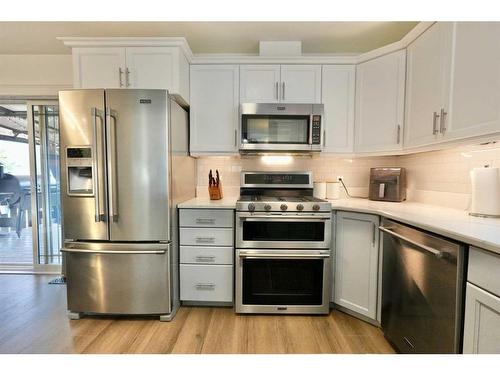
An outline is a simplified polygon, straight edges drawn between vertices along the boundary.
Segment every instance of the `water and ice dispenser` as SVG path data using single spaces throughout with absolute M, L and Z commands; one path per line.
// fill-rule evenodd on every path
M 94 196 L 93 185 L 93 171 L 92 146 L 80 146 L 78 147 L 68 147 L 66 150 L 66 157 L 67 177 L 68 195 L 73 196 Z

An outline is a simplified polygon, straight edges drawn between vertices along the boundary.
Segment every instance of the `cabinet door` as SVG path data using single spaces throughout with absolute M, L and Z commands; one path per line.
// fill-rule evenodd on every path
M 205 153 L 218 154 L 237 153 L 237 135 L 239 96 L 239 65 L 192 65 L 190 77 L 190 140 L 192 153 Z
M 500 298 L 470 283 L 467 283 L 466 292 L 466 305 L 464 321 L 464 333 L 463 352 L 466 354 L 500 354 Z
M 457 139 L 500 132 L 500 22 L 459 22 L 454 25 L 454 45 L 452 65 L 452 74 L 450 104 L 447 117 L 445 122 L 446 128 L 444 134 L 446 139 Z
M 406 98 L 405 147 L 412 147 L 429 145 L 443 140 L 439 132 L 439 118 L 434 119 L 434 112 L 439 114 L 442 107 L 447 107 L 447 102 L 449 82 L 449 75 L 451 54 L 450 50 L 452 41 L 452 23 L 438 22 L 432 26 L 411 44 L 407 47 L 407 77 Z
M 358 65 L 356 73 L 356 106 L 355 129 L 355 152 L 370 152 L 398 150 L 402 149 L 402 136 L 404 116 L 404 104 L 406 57 L 406 50 L 401 50 L 366 62 Z
M 174 73 L 178 70 L 173 67 L 178 63 L 178 52 L 177 48 L 167 47 L 130 47 L 126 49 L 126 60 L 129 73 L 127 78 L 128 82 L 128 87 L 144 89 L 165 89 L 177 91 L 178 81 L 178 77 Z
M 355 66 L 351 65 L 324 65 L 322 68 L 322 102 L 324 106 L 323 133 L 323 152 L 342 153 L 342 152 L 349 153 L 353 151 L 354 121 L 355 79 Z
M 242 65 L 240 68 L 240 103 L 274 103 L 279 102 L 280 80 L 280 65 Z
M 377 312 L 378 268 L 379 230 L 378 232 L 379 216 L 347 212 L 337 212 L 336 245 L 335 249 L 334 302 L 339 305 L 362 315 L 375 320 Z
M 125 87 L 125 71 L 126 65 L 125 52 L 125 48 L 73 48 L 74 88 L 116 88 Z
M 321 65 L 281 65 L 281 84 L 280 101 L 284 103 L 321 103 Z

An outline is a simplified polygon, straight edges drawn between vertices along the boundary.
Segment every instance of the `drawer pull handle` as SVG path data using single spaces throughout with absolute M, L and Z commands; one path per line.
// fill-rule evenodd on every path
M 196 289 L 201 290 L 215 290 L 215 286 L 217 286 L 213 283 L 199 283 L 195 285 Z
M 201 243 L 213 243 L 215 242 L 215 238 L 213 237 L 196 237 L 196 242 Z
M 215 256 L 196 256 L 195 258 L 197 262 L 214 262 L 215 260 Z
M 215 219 L 211 218 L 197 218 L 196 221 L 197 224 L 215 224 Z

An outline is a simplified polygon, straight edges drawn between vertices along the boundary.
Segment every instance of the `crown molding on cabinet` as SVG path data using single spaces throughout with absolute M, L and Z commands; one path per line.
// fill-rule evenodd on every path
M 193 54 L 193 53 L 187 41 L 184 37 L 56 37 L 66 45 L 71 48 L 78 47 L 121 47 L 156 46 L 171 47 L 176 46 L 181 48 L 190 64 L 358 64 L 404 48 L 412 42 L 426 30 L 436 22 L 420 22 L 407 34 L 399 41 L 362 54 L 303 54 L 300 56 L 261 56 L 257 54 L 226 54 L 222 53 L 206 54 Z
M 65 45 L 72 48 L 79 47 L 180 47 L 189 62 L 193 59 L 193 54 L 187 41 L 184 37 L 56 37 Z

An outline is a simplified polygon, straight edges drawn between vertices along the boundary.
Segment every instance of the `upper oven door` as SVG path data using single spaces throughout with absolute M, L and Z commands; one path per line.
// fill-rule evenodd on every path
M 241 109 L 240 150 L 247 151 L 261 150 L 290 151 L 305 151 L 320 150 L 321 144 L 321 109 L 322 105 L 302 104 L 265 104 L 247 103 L 241 105 Z
M 266 248 L 289 249 L 311 248 L 320 249 L 329 249 L 331 241 L 331 213 L 304 213 L 299 215 L 295 214 L 272 214 L 260 213 L 238 212 L 236 216 L 237 221 L 236 240 L 236 244 L 237 248 Z

